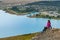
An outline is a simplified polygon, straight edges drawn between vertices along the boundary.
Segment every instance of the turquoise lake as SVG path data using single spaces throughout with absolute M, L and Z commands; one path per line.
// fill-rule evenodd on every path
M 41 32 L 43 29 L 45 25 L 46 27 L 47 20 L 49 19 L 41 18 L 30 18 L 26 16 L 28 15 L 23 15 L 19 16 L 7 13 L 5 11 L 1 10 L 0 11 L 0 38 L 8 37 L 13 36 L 26 34 L 38 32 Z M 51 19 L 51 24 L 53 28 L 60 28 L 60 20 Z

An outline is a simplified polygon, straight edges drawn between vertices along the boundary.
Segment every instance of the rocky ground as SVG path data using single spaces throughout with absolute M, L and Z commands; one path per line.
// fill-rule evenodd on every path
M 35 37 L 32 37 L 32 40 L 60 40 L 60 29 L 47 29 L 46 31 L 36 35 Z

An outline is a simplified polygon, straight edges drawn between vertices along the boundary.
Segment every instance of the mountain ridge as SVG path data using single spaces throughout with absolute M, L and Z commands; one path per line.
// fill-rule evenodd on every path
M 27 5 L 47 5 L 50 6 L 48 5 L 53 6 L 60 6 L 60 1 L 37 1 L 39 2 L 35 2 L 26 4 Z

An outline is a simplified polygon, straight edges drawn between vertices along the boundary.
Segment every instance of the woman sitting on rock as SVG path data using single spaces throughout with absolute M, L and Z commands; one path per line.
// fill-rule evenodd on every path
M 44 26 L 43 32 L 47 30 L 46 29 L 52 28 L 51 25 L 51 23 L 49 19 L 45 28 Z

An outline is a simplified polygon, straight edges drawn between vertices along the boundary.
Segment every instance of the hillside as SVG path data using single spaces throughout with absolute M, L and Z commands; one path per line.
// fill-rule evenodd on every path
M 45 32 L 41 33 L 41 32 L 29 34 L 16 36 L 5 38 L 0 38 L 0 40 L 60 40 L 60 29 L 47 29 Z
M 29 34 L 21 35 L 9 37 L 4 38 L 0 38 L 0 40 L 29 40 L 37 34 L 39 33 L 31 33 L 33 34 Z
M 34 38 L 33 36 L 32 40 L 60 40 L 60 29 L 47 29 L 46 31 L 40 34 L 37 34 Z
M 2 8 L 6 7 L 10 7 L 19 5 L 23 5 L 34 2 L 39 1 L 41 0 L 1 0 L 0 3 L 0 7 L 4 7 Z
M 19 3 L 17 2 L 22 3 L 29 3 L 39 1 L 41 0 L 0 0 L 4 3 Z
M 36 2 L 29 3 L 26 5 L 41 5 L 52 6 L 60 6 L 60 1 L 40 1 Z

